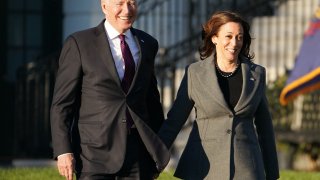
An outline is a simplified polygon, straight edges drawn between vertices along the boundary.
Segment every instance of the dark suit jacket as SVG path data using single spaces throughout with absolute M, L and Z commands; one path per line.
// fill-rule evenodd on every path
M 77 162 L 77 170 L 84 172 L 93 172 L 116 173 L 121 167 L 125 158 L 127 131 L 125 111 L 127 106 L 128 107 L 137 129 L 147 149 L 160 171 L 164 169 L 169 160 L 169 153 L 165 146 L 157 136 L 155 132 L 157 132 L 164 119 L 157 86 L 157 82 L 154 73 L 154 61 L 158 48 L 158 42 L 153 37 L 142 31 L 132 28 L 130 28 L 140 49 L 140 58 L 137 70 L 132 84 L 127 95 L 122 89 L 104 27 L 104 21 L 96 27 L 75 33 L 68 37 L 63 47 L 59 61 L 59 68 L 57 74 L 51 111 L 51 118 L 52 140 L 54 154 L 54 158 L 63 153 L 74 152 Z

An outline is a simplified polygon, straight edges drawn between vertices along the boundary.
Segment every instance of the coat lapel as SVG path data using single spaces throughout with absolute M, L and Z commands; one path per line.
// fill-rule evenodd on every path
M 117 85 L 121 88 L 121 81 L 118 75 L 118 74 L 109 44 L 104 25 L 104 21 L 96 27 L 96 47 L 100 53 L 100 57 L 103 59 L 103 63 L 104 63 L 106 67 L 108 72 L 110 72 L 112 79 L 114 79 Z M 136 35 L 134 28 L 131 28 L 131 31 L 134 37 L 136 43 L 139 49 L 140 54 L 136 70 L 135 76 L 131 85 L 128 91 L 128 93 L 131 91 L 134 85 L 137 78 L 138 71 L 140 70 L 143 63 L 144 55 L 145 54 L 144 50 L 146 49 L 145 46 L 144 40 L 140 39 L 140 37 Z
M 203 71 L 200 71 L 198 74 L 198 80 L 201 84 L 202 86 L 201 88 L 208 92 L 206 93 L 209 94 L 210 94 L 213 99 L 225 109 L 229 109 L 219 85 L 218 80 L 216 75 L 216 71 L 213 59 L 207 58 L 209 59 L 204 60 L 201 65 L 203 67 Z
M 130 87 L 128 93 L 131 92 L 132 89 L 136 83 L 135 84 L 137 77 L 137 76 L 139 73 L 139 72 L 143 66 L 144 56 L 145 55 L 144 50 L 146 49 L 145 47 L 144 40 L 140 39 L 140 38 L 135 32 L 134 28 L 131 28 L 131 31 L 132 33 L 138 48 L 139 48 L 139 58 L 136 70 L 135 75 L 132 82 Z
M 242 91 L 238 102 L 234 109 L 236 113 L 242 110 L 248 105 L 249 105 L 253 98 L 258 87 L 260 80 L 260 78 L 259 74 L 254 71 L 254 64 L 252 63 L 248 60 L 244 60 L 241 64 L 243 80 Z
M 213 59 L 206 59 L 201 64 L 203 71 L 198 72 L 197 76 L 198 80 L 202 86 L 201 88 L 208 92 L 206 94 L 211 96 L 219 105 L 226 109 L 230 109 L 226 102 L 226 101 L 220 88 L 216 74 L 216 68 L 214 67 L 214 63 Z M 255 65 L 248 60 L 244 60 L 241 64 L 243 80 L 242 91 L 238 102 L 234 109 L 235 112 L 238 113 L 242 110 L 249 105 L 252 100 L 259 85 L 260 77 L 258 73 L 253 70 Z
M 106 33 L 104 25 L 104 21 L 98 25 L 96 29 L 96 44 L 97 52 L 99 52 L 99 54 L 105 65 L 108 72 L 110 72 L 110 74 L 112 78 L 121 89 L 121 81 L 117 72 L 117 70 L 115 64 L 110 47 Z

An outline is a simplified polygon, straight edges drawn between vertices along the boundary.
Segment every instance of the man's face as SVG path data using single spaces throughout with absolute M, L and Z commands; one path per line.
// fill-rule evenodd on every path
M 130 29 L 134 22 L 137 14 L 137 2 L 134 0 L 101 0 L 101 6 L 107 20 L 119 33 L 123 33 L 127 30 Z

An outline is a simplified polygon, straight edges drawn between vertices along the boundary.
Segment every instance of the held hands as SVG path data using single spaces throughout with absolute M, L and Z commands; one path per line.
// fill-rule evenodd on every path
M 73 156 L 74 155 L 70 153 L 66 153 L 68 154 L 65 154 L 58 156 L 57 166 L 60 174 L 61 175 L 66 177 L 66 180 L 73 180 L 73 175 L 75 164 L 75 160 Z

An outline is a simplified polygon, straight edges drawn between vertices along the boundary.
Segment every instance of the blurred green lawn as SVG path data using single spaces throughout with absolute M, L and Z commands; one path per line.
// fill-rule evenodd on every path
M 58 171 L 54 168 L 47 167 L 45 168 L 0 168 L 0 180 L 65 180 L 58 173 Z M 288 171 L 281 171 L 281 176 L 280 180 L 320 180 L 320 172 L 308 172 Z M 163 172 L 158 179 L 159 180 L 177 180 L 179 179 L 173 177 L 171 172 Z

